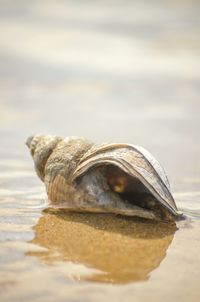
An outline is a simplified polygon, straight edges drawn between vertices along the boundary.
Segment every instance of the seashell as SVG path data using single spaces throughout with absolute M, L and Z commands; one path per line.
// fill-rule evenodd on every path
M 130 216 L 138 216 L 144 218 L 163 220 L 173 220 L 181 215 L 177 208 L 171 193 L 169 183 L 166 175 L 162 167 L 157 161 L 149 152 L 142 148 L 134 145 L 126 144 L 108 144 L 96 145 L 87 139 L 75 137 L 68 137 L 64 139 L 58 136 L 44 135 L 37 135 L 28 139 L 27 143 L 34 161 L 36 171 L 41 180 L 45 183 L 48 198 L 51 206 L 56 208 L 65 209 L 76 211 L 82 211 L 106 213 L 112 213 Z

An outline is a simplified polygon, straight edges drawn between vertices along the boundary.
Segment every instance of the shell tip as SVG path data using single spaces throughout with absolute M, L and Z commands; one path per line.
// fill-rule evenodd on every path
M 29 139 L 26 140 L 26 144 L 28 147 L 29 149 L 31 144 L 31 143 L 34 137 L 35 136 L 31 136 L 27 138 Z

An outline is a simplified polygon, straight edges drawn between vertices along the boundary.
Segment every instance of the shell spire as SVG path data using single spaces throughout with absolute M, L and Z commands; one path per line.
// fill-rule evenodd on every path
M 60 137 L 49 135 L 35 135 L 37 136 L 32 136 L 27 139 L 26 144 L 28 147 L 33 158 L 37 174 L 42 181 L 44 180 L 45 174 L 45 166 L 48 159 L 58 143 L 63 139 Z

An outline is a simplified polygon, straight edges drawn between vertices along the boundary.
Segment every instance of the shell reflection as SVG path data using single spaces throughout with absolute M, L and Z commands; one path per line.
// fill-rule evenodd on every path
M 68 213 L 58 212 L 60 211 L 45 210 L 43 215 L 35 227 L 36 235 L 35 239 L 31 242 L 46 248 L 48 251 L 40 252 L 29 252 L 28 256 L 36 256 L 41 260 L 49 264 L 55 264 L 59 261 L 66 261 L 66 266 L 70 263 L 81 264 L 89 268 L 95 269 L 91 275 L 87 276 L 71 272 L 68 277 L 81 280 L 86 280 L 102 282 L 125 283 L 136 281 L 147 280 L 151 271 L 158 267 L 163 259 L 177 229 L 175 224 L 167 224 L 144 220 L 138 218 L 115 216 L 111 214 Z

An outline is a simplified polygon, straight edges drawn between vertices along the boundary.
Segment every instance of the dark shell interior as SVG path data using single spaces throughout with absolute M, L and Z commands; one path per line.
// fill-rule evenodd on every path
M 111 190 L 120 195 L 121 199 L 126 200 L 132 204 L 140 207 L 147 210 L 151 210 L 155 212 L 157 216 L 164 220 L 172 220 L 172 215 L 169 210 L 164 207 L 151 193 L 140 180 L 129 175 L 122 170 L 116 166 L 112 165 L 108 165 L 104 167 L 104 175 L 106 176 L 107 182 Z

